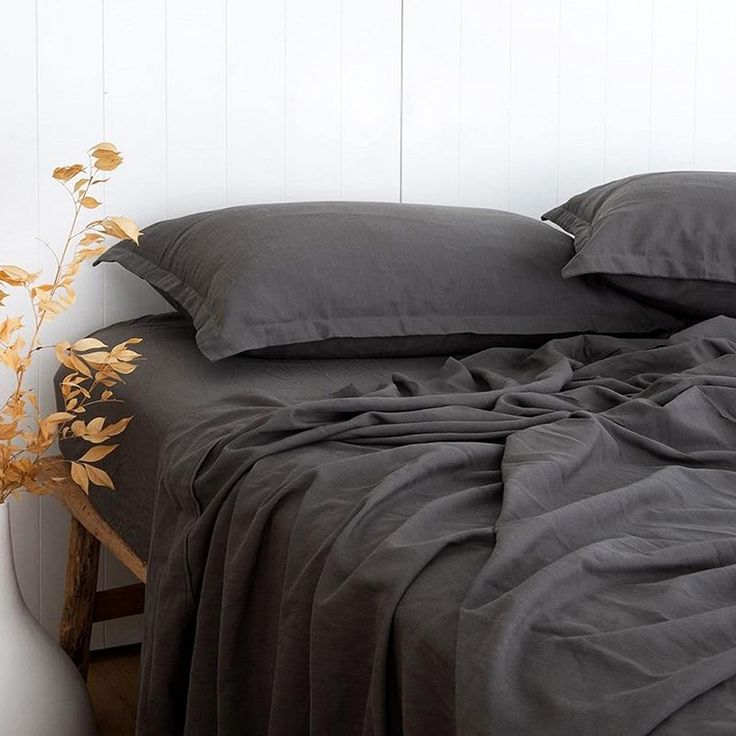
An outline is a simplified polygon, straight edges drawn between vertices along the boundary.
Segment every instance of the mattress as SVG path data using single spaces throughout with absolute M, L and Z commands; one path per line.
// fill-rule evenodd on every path
M 419 381 L 434 374 L 445 361 L 445 357 L 297 360 L 270 360 L 240 356 L 212 363 L 198 351 L 190 322 L 176 314 L 162 314 L 121 322 L 98 331 L 93 335 L 111 346 L 135 335 L 144 339 L 139 349 L 146 359 L 137 371 L 126 378 L 126 383 L 116 388 L 116 395 L 124 404 L 105 407 L 105 415 L 113 419 L 131 415 L 135 418 L 120 440 L 120 446 L 103 465 L 117 484 L 115 491 L 92 486 L 90 497 L 97 510 L 136 552 L 144 560 L 148 558 L 158 460 L 163 438 L 182 418 L 199 410 L 245 396 L 252 402 L 261 399 L 267 403 L 291 403 L 326 396 L 349 387 L 361 391 L 371 390 L 398 372 Z M 82 446 L 72 441 L 64 444 L 63 451 L 68 458 L 78 457 Z

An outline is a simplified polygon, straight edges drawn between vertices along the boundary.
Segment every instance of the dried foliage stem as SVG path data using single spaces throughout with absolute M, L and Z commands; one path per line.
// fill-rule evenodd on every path
M 28 366 L 30 365 L 32 354 L 39 346 L 40 332 L 48 312 L 44 311 L 39 313 L 36 309 L 29 284 L 24 284 L 31 305 L 34 322 L 34 330 L 29 343 L 28 351 L 17 372 L 15 389 L 3 406 L 4 410 L 11 400 L 18 401 L 22 389 L 23 381 Z M 74 237 L 74 232 L 81 211 L 82 205 L 74 199 L 74 195 L 64 182 L 63 187 L 68 191 L 72 199 L 74 207 L 74 215 L 60 258 L 49 245 L 49 249 L 56 259 L 57 266 L 49 296 L 52 300 L 58 288 L 63 266 L 70 246 Z M 89 192 L 89 181 L 85 189 L 85 195 Z
M 123 381 L 122 376 L 134 371 L 140 355 L 129 347 L 141 341 L 136 337 L 110 348 L 96 338 L 87 338 L 71 343 L 63 341 L 55 345 L 56 356 L 69 371 L 60 384 L 65 410 L 42 416 L 35 390 L 24 388 L 24 379 L 36 353 L 47 346 L 41 345 L 41 333 L 46 322 L 71 307 L 76 297 L 73 285 L 81 265 L 105 251 L 108 237 L 131 239 L 137 244 L 140 231 L 133 221 L 125 217 L 109 217 L 92 221 L 78 231 L 82 209 L 95 209 L 102 204 L 91 194 L 92 188 L 108 180 L 100 177 L 101 172 L 112 172 L 124 161 L 117 148 L 110 143 L 100 143 L 89 150 L 87 166 L 76 164 L 56 168 L 53 174 L 72 198 L 74 212 L 66 239 L 59 254 L 45 241 L 56 262 L 54 277 L 49 283 L 36 284 L 41 272 L 31 273 L 17 266 L 0 266 L 0 284 L 3 288 L 23 287 L 30 300 L 33 323 L 26 340 L 21 317 L 8 316 L 0 322 L 0 363 L 15 373 L 14 388 L 0 409 L 0 503 L 10 495 L 24 490 L 43 494 L 56 479 L 42 472 L 50 461 L 44 456 L 57 440 L 77 438 L 92 445 L 77 461 L 71 461 L 71 477 L 87 492 L 90 483 L 114 488 L 109 475 L 95 464 L 115 450 L 117 446 L 102 444 L 124 430 L 131 417 L 107 425 L 101 416 L 85 422 L 83 416 L 89 406 L 120 400 L 113 398 L 113 386 Z M 0 289 L 0 307 L 8 294 Z

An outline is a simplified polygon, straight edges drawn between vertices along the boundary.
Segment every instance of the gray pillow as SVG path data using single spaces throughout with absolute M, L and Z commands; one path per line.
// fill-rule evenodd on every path
M 322 347 L 329 356 L 436 354 L 469 352 L 501 340 L 499 336 L 529 338 L 579 332 L 648 333 L 680 326 L 672 317 L 636 301 L 595 279 L 564 281 L 559 271 L 574 251 L 569 236 L 530 218 L 495 210 L 374 203 L 326 202 L 243 206 L 192 215 L 146 227 L 137 248 L 127 240 L 112 247 L 99 261 L 115 261 L 146 280 L 194 321 L 198 346 L 209 359 L 216 360 L 245 351 L 269 349 L 268 355 L 315 357 Z
M 705 172 L 667 172 L 635 176 L 609 183 L 573 197 L 566 203 L 543 215 L 543 219 L 551 220 L 575 237 L 575 255 L 561 271 L 565 277 L 587 274 L 602 274 L 614 285 L 655 305 L 693 317 L 736 316 L 736 174 Z

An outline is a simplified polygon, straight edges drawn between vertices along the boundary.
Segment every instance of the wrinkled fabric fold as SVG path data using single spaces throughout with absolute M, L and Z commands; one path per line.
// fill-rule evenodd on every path
M 660 341 L 584 336 L 552 341 L 537 351 L 497 348 L 447 363 L 434 378 L 424 381 L 401 375 L 367 393 L 339 385 L 324 399 L 289 403 L 244 396 L 184 419 L 167 438 L 159 469 L 148 587 L 139 734 L 376 735 L 631 734 L 724 736 L 736 732 L 736 321 L 718 317 Z

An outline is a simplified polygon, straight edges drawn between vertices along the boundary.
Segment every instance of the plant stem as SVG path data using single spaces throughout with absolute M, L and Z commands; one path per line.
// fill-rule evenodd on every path
M 27 352 L 21 360 L 21 364 L 17 370 L 15 387 L 11 394 L 1 407 L 3 411 L 11 404 L 17 406 L 21 400 L 23 392 L 23 382 L 34 352 L 38 346 L 41 331 L 47 315 L 47 310 L 38 311 L 29 286 L 25 284 L 31 305 L 34 321 L 34 328 Z M 71 245 L 75 237 L 75 230 L 82 207 L 81 201 L 88 193 L 97 170 L 92 164 L 89 156 L 89 178 L 84 188 L 84 193 L 75 200 L 73 195 L 70 191 L 74 204 L 74 215 L 64 245 L 61 256 L 57 258 L 57 266 L 51 288 L 46 299 L 52 300 L 58 290 L 65 267 L 65 262 Z M 0 495 L 0 502 L 6 499 L 9 489 L 4 489 Z M 36 422 L 40 417 L 36 411 Z M 36 453 L 36 460 L 40 457 L 40 453 Z M 5 442 L 11 443 L 12 439 Z M 64 185 L 65 189 L 70 190 Z

